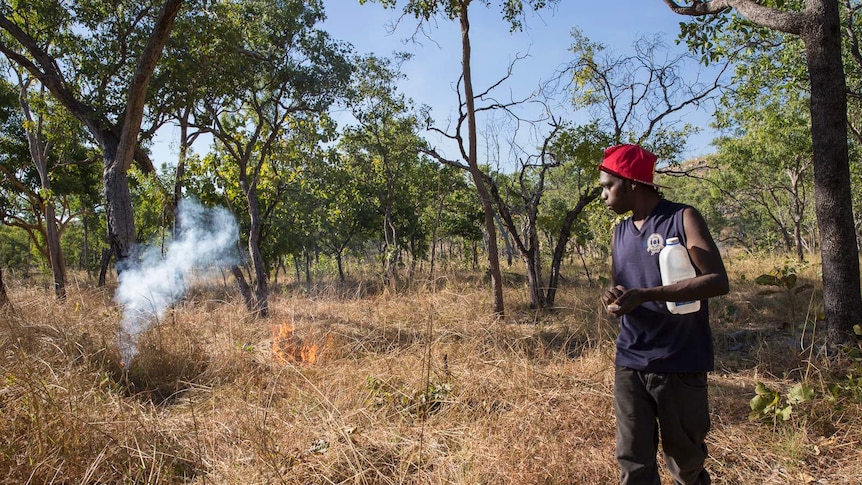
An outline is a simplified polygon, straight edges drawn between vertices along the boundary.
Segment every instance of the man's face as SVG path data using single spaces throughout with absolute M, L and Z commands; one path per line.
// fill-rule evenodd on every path
M 623 214 L 631 210 L 631 201 L 630 196 L 631 192 L 628 181 L 622 178 L 615 176 L 600 170 L 600 185 L 602 189 L 601 197 L 607 207 L 617 214 Z

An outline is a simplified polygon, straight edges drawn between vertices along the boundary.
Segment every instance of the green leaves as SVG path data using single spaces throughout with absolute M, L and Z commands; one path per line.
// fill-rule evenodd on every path
M 797 295 L 805 291 L 812 289 L 813 285 L 809 283 L 798 285 L 797 269 L 793 266 L 789 264 L 785 264 L 783 268 L 776 268 L 772 273 L 762 274 L 755 278 L 755 283 L 762 286 L 774 286 L 788 292 L 793 295 Z
M 755 279 L 755 283 L 759 285 L 765 285 L 776 286 L 791 289 L 796 285 L 797 278 L 796 274 L 781 275 L 767 274 L 762 274 Z
M 754 421 L 771 422 L 775 424 L 790 420 L 793 412 L 793 407 L 813 400 L 815 396 L 813 389 L 805 383 L 797 383 L 784 395 L 767 387 L 763 382 L 758 382 L 755 389 L 755 395 L 750 401 L 750 409 L 749 420 Z
M 803 383 L 798 383 L 790 389 L 787 395 L 787 403 L 790 405 L 798 405 L 810 401 L 814 399 L 814 392 L 812 388 Z

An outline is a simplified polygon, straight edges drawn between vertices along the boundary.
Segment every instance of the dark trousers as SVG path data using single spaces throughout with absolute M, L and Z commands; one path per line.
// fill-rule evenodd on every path
M 710 483 L 710 478 L 704 467 L 707 451 L 704 440 L 710 427 L 707 381 L 707 373 L 656 373 L 644 372 L 618 366 L 615 373 L 614 397 L 615 401 L 617 459 L 621 469 L 621 485 L 661 485 L 656 458 L 660 438 L 664 459 L 676 483 L 686 485 L 706 485 Z

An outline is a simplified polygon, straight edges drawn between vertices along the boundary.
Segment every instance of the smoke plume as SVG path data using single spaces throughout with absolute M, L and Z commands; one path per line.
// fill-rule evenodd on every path
M 168 307 L 182 299 L 186 291 L 186 278 L 193 273 L 232 266 L 238 259 L 236 244 L 238 239 L 238 226 L 232 214 L 222 207 L 206 208 L 196 201 L 186 199 L 179 202 L 177 221 L 179 229 L 174 239 L 167 243 L 163 254 L 161 247 L 149 246 L 142 247 L 139 256 L 119 270 L 115 301 L 121 306 L 123 314 L 120 325 L 119 346 L 122 362 L 128 366 L 136 354 L 139 335 L 163 317 Z

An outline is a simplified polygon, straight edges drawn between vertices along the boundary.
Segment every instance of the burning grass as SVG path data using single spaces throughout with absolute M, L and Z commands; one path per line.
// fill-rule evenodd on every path
M 521 286 L 507 288 L 508 317 L 491 318 L 488 290 L 467 278 L 452 278 L 432 291 L 418 286 L 398 293 L 321 291 L 310 293 L 285 291 L 274 295 L 268 321 L 252 320 L 229 288 L 200 286 L 140 338 L 138 356 L 123 368 L 115 342 L 121 311 L 111 302 L 109 289 L 75 288 L 64 302 L 54 301 L 47 290 L 10 283 L 8 292 L 15 306 L 0 317 L 0 483 L 351 483 L 380 484 L 613 483 L 617 480 L 612 402 L 613 322 L 604 317 L 597 299 L 601 289 L 583 284 L 562 289 L 558 309 L 540 314 L 526 310 L 526 295 Z M 752 280 L 775 264 L 730 260 L 733 293 L 712 302 L 718 370 L 710 376 L 713 430 L 708 440 L 714 483 L 855 483 L 862 474 L 859 419 L 862 414 L 862 391 L 801 347 L 813 324 L 787 312 L 789 293 L 766 294 Z M 749 401 L 759 380 L 783 392 L 799 381 L 809 382 L 820 398 L 797 406 L 788 422 L 749 422 Z M 815 300 L 808 291 L 796 301 L 802 309 Z M 835 382 L 847 384 L 824 398 Z M 814 282 L 815 268 L 800 274 Z

